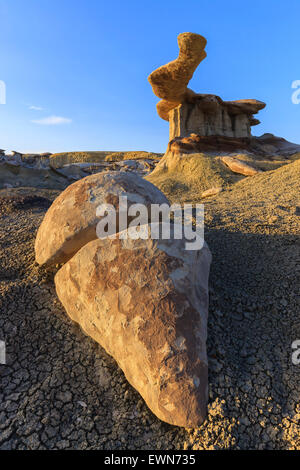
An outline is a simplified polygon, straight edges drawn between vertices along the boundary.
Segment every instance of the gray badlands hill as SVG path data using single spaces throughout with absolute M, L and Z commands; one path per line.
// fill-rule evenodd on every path
M 159 161 L 161 154 L 140 151 L 122 152 L 116 152 L 102 151 L 100 152 L 74 152 L 54 154 L 38 155 L 14 154 L 8 157 L 4 154 L 0 155 L 0 188 L 21 187 L 33 187 L 55 189 L 63 190 L 70 184 L 77 180 L 94 173 L 109 171 L 127 171 L 134 172 L 143 176 L 153 170 L 155 165 Z

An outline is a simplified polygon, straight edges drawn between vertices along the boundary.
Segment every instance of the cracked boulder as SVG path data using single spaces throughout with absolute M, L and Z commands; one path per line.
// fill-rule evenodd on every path
M 93 240 L 80 249 L 56 274 L 55 281 L 57 294 L 69 317 L 76 322 L 116 360 L 130 383 L 141 395 L 154 414 L 163 421 L 177 426 L 198 427 L 206 418 L 208 391 L 206 342 L 208 299 L 208 280 L 211 255 L 206 243 L 200 250 L 186 250 L 185 239 L 161 239 L 140 239 L 124 238 L 126 230 L 110 238 Z M 161 227 L 164 223 L 141 226 L 149 235 L 151 229 Z
M 152 184 L 137 175 L 123 172 L 109 172 L 95 174 L 82 179 L 67 187 L 54 202 L 47 212 L 38 231 L 35 243 L 35 251 L 36 261 L 41 265 L 48 265 L 66 262 L 85 244 L 97 238 L 96 227 L 100 219 L 96 213 L 98 206 L 105 204 L 113 205 L 116 209 L 118 215 L 119 205 L 119 196 L 127 196 L 128 206 L 138 203 L 146 205 L 149 211 L 151 204 L 169 204 L 163 193 Z

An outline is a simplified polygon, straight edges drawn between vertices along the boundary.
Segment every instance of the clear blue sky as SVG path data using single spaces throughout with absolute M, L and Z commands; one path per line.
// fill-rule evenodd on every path
M 268 107 L 259 114 L 262 124 L 253 129 L 256 136 L 268 131 L 300 144 L 300 106 L 292 103 L 292 82 L 300 79 L 300 0 L 255 0 L 244 2 L 237 0 L 121 0 L 0 0 L 1 35 L 0 48 L 0 79 L 7 84 L 7 105 L 0 105 L 0 147 L 8 150 L 31 151 L 115 150 L 134 150 L 165 151 L 168 141 L 168 123 L 157 117 L 155 105 L 158 100 L 153 94 L 146 77 L 156 68 L 178 56 L 177 34 L 187 31 L 199 33 L 207 38 L 207 57 L 199 66 L 189 86 L 198 92 L 219 94 L 223 99 L 255 98 L 266 102 Z

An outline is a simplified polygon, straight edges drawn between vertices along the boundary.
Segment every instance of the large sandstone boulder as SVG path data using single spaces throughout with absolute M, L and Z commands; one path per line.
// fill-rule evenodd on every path
M 206 345 L 206 332 L 208 301 L 208 279 L 211 256 L 206 243 L 200 251 L 189 251 L 185 249 L 185 240 L 139 239 L 121 239 L 121 234 L 115 239 L 92 240 L 79 251 L 56 273 L 55 280 L 57 295 L 71 318 L 80 324 L 83 330 L 105 348 L 108 353 L 112 355 L 124 372 L 127 379 L 140 393 L 151 410 L 162 420 L 175 425 L 187 427 L 197 427 L 205 420 L 208 394 Z M 143 227 L 149 235 L 150 225 Z
M 83 246 L 90 241 L 96 239 L 96 226 L 100 219 L 96 213 L 98 206 L 102 204 L 112 204 L 118 211 L 119 196 L 128 196 L 128 206 L 139 202 L 150 208 L 150 204 L 159 204 L 168 203 L 167 198 L 153 185 L 135 174 L 107 172 L 95 174 L 82 179 L 67 187 L 54 202 L 47 212 L 37 234 L 35 245 L 36 261 L 41 265 L 45 264 L 50 265 L 65 262 L 69 259 Z

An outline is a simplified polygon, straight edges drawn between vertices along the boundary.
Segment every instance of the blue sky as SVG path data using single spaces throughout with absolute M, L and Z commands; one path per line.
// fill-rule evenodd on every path
M 155 105 L 158 100 L 153 94 L 146 77 L 156 68 L 178 57 L 177 34 L 187 31 L 199 33 L 207 38 L 207 58 L 200 64 L 189 86 L 197 92 L 218 94 L 224 99 L 254 98 L 267 102 L 267 107 L 259 115 L 262 124 L 253 129 L 256 136 L 268 131 L 300 144 L 299 122 L 300 106 L 292 103 L 292 82 L 300 79 L 300 0 L 254 0 L 244 3 L 238 0 L 152 0 L 147 2 L 142 0 L 113 1 L 87 0 L 0 0 L 1 37 L 0 46 L 1 67 L 0 78 L 6 85 L 6 105 L 0 105 L 0 147 L 9 150 L 30 151 L 121 150 L 143 150 L 163 152 L 168 144 L 168 123 L 157 117 Z

